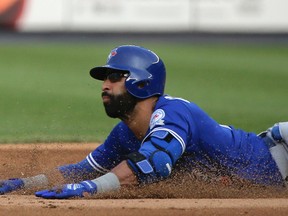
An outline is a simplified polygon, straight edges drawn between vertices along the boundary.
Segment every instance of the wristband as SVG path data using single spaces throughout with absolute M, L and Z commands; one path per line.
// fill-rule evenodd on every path
M 106 192 L 118 190 L 120 187 L 120 183 L 118 178 L 114 173 L 110 172 L 100 177 L 93 180 L 91 181 L 94 182 L 96 184 L 97 188 L 97 193 L 104 193 Z
M 41 174 L 36 176 L 26 178 L 22 178 L 22 180 L 24 184 L 24 188 L 29 189 L 37 187 L 47 187 L 49 184 L 48 179 L 45 174 Z

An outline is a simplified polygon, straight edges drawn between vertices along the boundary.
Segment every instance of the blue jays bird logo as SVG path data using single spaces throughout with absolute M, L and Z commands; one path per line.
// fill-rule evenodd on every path
M 157 109 L 152 115 L 150 122 L 150 129 L 154 128 L 157 125 L 164 125 L 164 121 L 163 118 L 165 117 L 165 113 L 164 110 L 160 109 Z
M 108 60 L 113 57 L 117 55 L 117 53 L 116 49 L 115 49 L 111 51 L 108 57 Z

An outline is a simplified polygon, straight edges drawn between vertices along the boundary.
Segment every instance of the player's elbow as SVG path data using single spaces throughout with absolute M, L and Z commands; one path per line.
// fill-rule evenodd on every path
M 147 158 L 142 154 L 138 152 L 135 152 L 128 155 L 128 159 L 127 161 L 128 165 L 136 175 L 139 183 L 152 183 L 166 178 L 171 174 L 172 168 L 172 160 L 168 153 L 160 150 L 156 150 Z
M 154 165 L 154 170 L 157 177 L 161 178 L 165 178 L 169 176 L 170 176 L 172 169 L 172 161 L 170 157 L 166 152 L 160 150 L 155 152 L 154 152 L 150 159 L 152 164 Z

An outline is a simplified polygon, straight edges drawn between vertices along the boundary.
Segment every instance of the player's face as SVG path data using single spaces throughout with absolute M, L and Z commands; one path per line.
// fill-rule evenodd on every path
M 112 73 L 108 75 L 106 79 L 105 78 L 102 87 L 102 98 L 106 113 L 109 117 L 115 118 L 126 119 L 133 110 L 137 102 L 137 99 L 128 92 L 127 91 L 125 87 L 125 82 L 126 76 L 117 72 L 119 73 Z

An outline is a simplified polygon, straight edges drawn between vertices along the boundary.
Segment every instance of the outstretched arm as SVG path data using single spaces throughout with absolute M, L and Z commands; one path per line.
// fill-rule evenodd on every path
M 35 190 L 35 191 L 53 187 L 69 183 L 77 183 L 83 181 L 87 179 L 94 179 L 110 171 L 116 164 L 120 162 L 120 158 L 115 158 L 111 152 L 114 151 L 119 151 L 112 145 L 109 144 L 113 142 L 107 142 L 99 146 L 93 151 L 87 155 L 85 159 L 77 163 L 60 166 L 41 174 L 32 177 L 24 178 L 20 178 L 5 180 L 0 181 L 0 195 L 8 193 L 17 190 L 22 189 Z M 111 154 L 103 154 L 103 152 L 108 152 Z
M 97 178 L 96 179 L 83 181 L 77 184 L 65 184 L 62 188 L 56 187 L 51 190 L 45 190 L 39 191 L 35 193 L 36 196 L 48 199 L 64 199 L 72 197 L 82 197 L 87 194 L 104 193 L 117 190 L 122 186 L 127 185 L 134 185 L 138 183 L 136 177 L 132 171 L 128 166 L 126 161 L 123 161 L 108 173 Z
M 117 177 L 119 181 L 121 186 L 124 185 L 134 185 L 138 184 L 137 178 L 136 177 L 134 173 L 129 167 L 127 164 L 127 160 L 123 161 L 117 166 L 110 171 L 115 174 Z
M 54 169 L 45 172 L 35 176 L 24 178 L 15 178 L 7 180 L 0 180 L 0 195 L 4 194 L 21 189 L 34 190 L 40 190 L 46 188 L 50 188 L 58 185 L 62 185 L 68 183 L 73 183 L 85 180 L 86 179 L 92 179 L 102 175 L 109 171 L 101 167 L 98 163 L 98 167 L 97 167 L 91 163 L 89 158 L 92 153 L 83 160 L 77 163 L 60 166 Z
M 16 178 L 5 180 L 0 181 L 0 195 L 1 195 L 14 191 L 21 189 L 28 189 L 26 190 L 35 189 L 39 189 L 56 185 L 65 183 L 65 180 L 63 176 L 58 169 L 54 169 L 45 173 L 30 177 L 24 178 Z
M 168 133 L 161 133 L 162 136 L 157 136 L 160 134 L 156 133 L 152 135 L 150 140 L 144 143 L 138 152 L 130 154 L 127 159 L 121 162 L 107 174 L 92 180 L 83 181 L 77 184 L 69 184 L 65 185 L 61 188 L 55 188 L 51 190 L 38 191 L 35 196 L 51 199 L 63 199 L 73 197 L 83 197 L 86 193 L 91 194 L 95 194 L 104 193 L 117 190 L 122 186 L 127 185 L 135 185 L 138 183 L 152 183 L 167 178 L 170 174 L 173 166 L 182 153 L 182 146 L 179 141 Z

